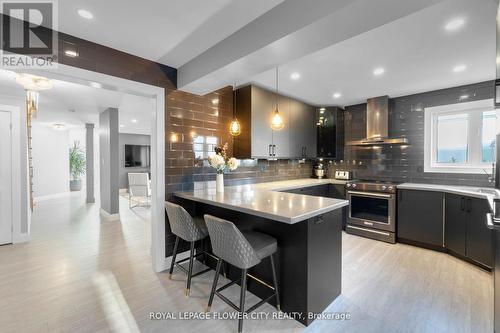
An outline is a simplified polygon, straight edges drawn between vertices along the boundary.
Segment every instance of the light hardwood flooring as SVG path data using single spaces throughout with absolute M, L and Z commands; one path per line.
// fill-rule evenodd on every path
M 177 312 L 192 311 L 203 313 L 213 276 L 212 272 L 194 278 L 190 298 L 184 297 L 185 275 L 177 270 L 171 281 L 165 273 L 156 274 L 151 269 L 149 210 L 141 207 L 129 211 L 127 199 L 120 198 L 121 221 L 107 221 L 99 219 L 98 205 L 86 205 L 80 195 L 42 202 L 35 208 L 32 224 L 32 242 L 0 247 L 0 332 L 235 332 L 238 324 L 233 320 L 150 320 L 150 312 Z M 343 321 L 317 320 L 307 328 L 293 320 L 246 320 L 243 332 L 493 332 L 493 279 L 491 274 L 476 267 L 447 255 L 400 244 L 393 245 L 343 234 L 343 294 L 325 311 L 349 313 L 352 319 Z M 213 312 L 233 312 L 226 304 L 216 298 L 212 307 Z M 234 286 L 225 291 L 234 302 L 239 298 L 239 286 Z M 267 304 L 258 310 L 268 313 L 276 312 L 274 308 Z M 247 305 L 258 301 L 255 296 L 247 294 Z

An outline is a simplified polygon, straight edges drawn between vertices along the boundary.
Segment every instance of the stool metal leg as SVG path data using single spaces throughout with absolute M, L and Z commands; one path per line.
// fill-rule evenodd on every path
M 240 305 L 240 316 L 238 324 L 238 332 L 240 333 L 242 332 L 243 324 L 243 315 L 245 312 L 244 308 L 245 302 L 245 298 L 247 279 L 247 269 L 243 269 L 242 271 L 241 284 Z
M 206 312 L 210 312 L 211 306 L 214 298 L 217 285 L 221 267 L 222 265 L 222 259 L 219 259 L 217 263 L 216 270 L 211 291 L 208 303 L 206 310 Z
M 192 274 L 193 264 L 194 260 L 195 242 L 191 242 L 190 256 L 189 265 L 188 275 L 187 282 L 186 292 L 185 292 L 188 297 L 190 293 L 190 289 Z
M 172 278 L 173 270 L 174 269 L 177 252 L 179 240 L 179 238 L 177 235 L 176 238 L 173 252 L 171 266 L 170 265 L 169 275 L 169 279 L 171 279 Z
M 278 311 L 281 311 L 280 302 L 279 291 L 277 279 L 275 266 L 274 259 L 274 254 L 271 254 L 270 257 L 271 261 L 272 271 L 273 280 L 275 291 L 277 306 Z

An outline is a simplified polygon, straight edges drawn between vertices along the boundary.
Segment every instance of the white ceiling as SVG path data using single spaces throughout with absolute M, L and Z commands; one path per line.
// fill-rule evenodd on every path
M 380 0 L 375 7 L 371 0 L 354 0 L 339 9 L 297 31 L 299 35 L 311 27 L 331 26 L 326 21 L 342 22 L 343 30 L 353 31 L 352 37 L 336 40 L 315 49 L 310 49 L 313 42 L 303 40 L 295 46 L 292 42 L 301 38 L 289 38 L 294 32 L 274 43 L 263 45 L 261 49 L 240 58 L 227 66 L 212 71 L 198 82 L 197 88 L 189 91 L 208 91 L 235 83 L 241 86 L 251 82 L 274 89 L 274 70 L 268 70 L 279 63 L 280 69 L 280 92 L 317 105 L 347 105 L 364 101 L 370 97 L 386 94 L 393 97 L 487 80 L 495 79 L 495 28 L 496 0 L 426 0 L 420 9 L 413 0 Z M 247 27 L 250 22 L 266 13 L 277 12 L 279 17 L 279 9 L 301 8 L 305 6 L 296 0 L 253 0 L 187 0 L 183 1 L 163 0 L 152 0 L 148 2 L 109 0 L 59 1 L 59 30 L 83 38 L 175 67 L 185 67 L 225 41 L 228 36 Z M 450 19 L 462 17 L 466 22 L 462 29 L 453 33 L 445 31 L 444 26 Z M 95 14 L 93 20 L 86 20 L 77 15 L 77 10 L 84 8 Z M 385 67 L 385 73 L 378 77 L 373 77 L 373 70 L 380 66 Z M 467 70 L 455 74 L 451 69 L 460 64 L 467 65 Z M 393 11 L 393 19 L 389 21 L 369 22 L 372 17 L 390 18 Z M 243 43 L 255 41 L 256 36 L 242 34 Z M 305 50 L 294 57 L 279 57 L 284 54 L 291 54 L 290 50 Z M 297 82 L 290 79 L 291 72 L 299 72 L 301 77 Z M 341 92 L 342 98 L 331 98 L 334 92 Z M 338 32 L 338 28 L 332 31 L 331 36 Z M 283 20 L 278 20 L 277 25 L 284 24 Z M 249 71 L 248 67 L 260 70 Z M 352 13 L 340 17 L 341 13 Z
M 495 79 L 496 40 L 495 33 L 496 3 L 490 0 L 454 0 L 444 2 L 314 53 L 280 66 L 280 92 L 317 105 L 349 105 L 362 102 L 368 98 L 387 94 L 393 97 Z M 269 70 L 246 80 L 268 88 L 275 89 L 275 70 Z M 458 17 L 465 19 L 465 25 L 459 30 L 451 33 L 443 29 L 447 22 Z M 467 65 L 467 70 L 457 74 L 451 69 L 460 64 Z M 378 67 L 385 67 L 385 73 L 379 77 L 373 76 L 373 70 Z M 290 78 L 292 72 L 300 72 L 301 78 L 295 81 Z M 340 92 L 343 97 L 336 99 L 331 97 L 336 92 Z
M 68 1 L 59 1 L 59 31 L 117 49 L 132 54 L 177 68 L 275 6 L 284 0 L 181 0 L 150 0 L 146 1 L 100 0 L 78 0 Z M 78 16 L 77 9 L 84 9 L 89 11 L 95 16 L 90 21 Z
M 109 107 L 119 108 L 119 123 L 124 126 L 119 129 L 120 133 L 144 134 L 151 135 L 152 114 L 155 109 L 154 99 L 88 86 L 57 80 L 52 80 L 54 85 L 52 89 L 40 92 L 39 111 L 34 121 L 49 125 L 58 124 L 63 124 L 68 128 L 84 128 L 85 123 L 94 123 L 98 128 L 99 118 L 99 113 Z M 23 88 L 15 82 L 16 73 L 0 70 L 0 96 L 14 98 L 21 100 L 25 99 L 25 93 Z

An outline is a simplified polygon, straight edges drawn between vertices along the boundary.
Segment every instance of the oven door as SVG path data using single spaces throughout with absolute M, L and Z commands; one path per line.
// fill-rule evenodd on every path
M 358 225 L 386 231 L 395 232 L 395 194 L 367 192 L 353 191 L 348 191 L 347 196 L 350 204 L 347 222 L 350 224 Z

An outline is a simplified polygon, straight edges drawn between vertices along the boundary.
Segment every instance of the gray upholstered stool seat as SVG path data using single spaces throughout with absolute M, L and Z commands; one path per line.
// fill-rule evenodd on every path
M 271 255 L 277 251 L 277 243 L 276 239 L 268 235 L 259 232 L 251 231 L 241 231 L 243 235 L 250 244 L 257 255 L 261 260 Z
M 197 216 L 192 218 L 194 223 L 197 227 L 199 231 L 201 236 L 203 237 L 202 239 L 208 236 L 208 229 L 204 220 L 202 217 L 197 217 Z
M 209 215 L 205 215 L 205 220 L 209 233 L 213 252 L 219 259 L 206 311 L 210 311 L 214 296 L 216 295 L 240 313 L 238 328 L 238 332 L 242 332 L 243 318 L 243 313 L 248 314 L 266 302 L 275 297 L 278 310 L 280 310 L 280 304 L 278 286 L 273 254 L 277 252 L 277 240 L 269 235 L 254 231 L 240 231 L 232 222 Z M 221 294 L 222 291 L 237 282 L 233 281 L 217 289 L 217 284 L 222 262 L 227 262 L 242 270 L 241 281 L 240 305 L 238 306 Z M 245 295 L 247 284 L 247 275 L 260 283 L 274 291 L 271 295 L 245 310 Z M 247 273 L 247 270 L 257 265 L 268 256 L 270 260 L 274 287 Z
M 186 295 L 190 294 L 191 278 L 211 270 L 210 267 L 199 272 L 193 274 L 193 262 L 195 257 L 203 255 L 206 261 L 207 255 L 217 260 L 217 258 L 206 252 L 200 252 L 195 255 L 195 243 L 206 238 L 208 235 L 208 230 L 203 218 L 197 217 L 192 217 L 182 206 L 169 202 L 165 202 L 165 208 L 167 213 L 170 226 L 172 232 L 176 237 L 169 274 L 171 278 L 175 266 L 186 272 L 188 276 L 187 280 Z M 190 257 L 176 262 L 176 257 L 180 238 L 190 243 Z M 189 260 L 189 268 L 187 270 L 179 264 L 188 260 Z

